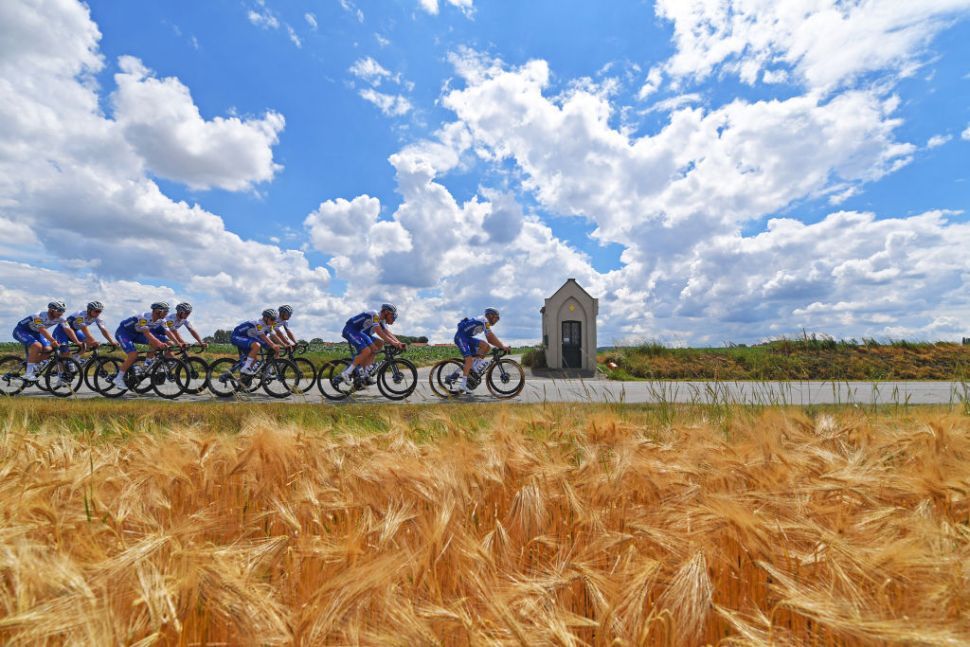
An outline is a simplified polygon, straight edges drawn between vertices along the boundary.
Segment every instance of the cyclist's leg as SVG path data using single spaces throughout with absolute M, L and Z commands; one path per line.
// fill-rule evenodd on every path
M 341 374 L 342 379 L 348 379 L 354 370 L 365 366 L 370 362 L 373 355 L 372 342 L 372 338 L 366 333 L 353 329 L 345 328 L 342 334 L 343 338 L 347 340 L 354 349 L 356 353 L 352 363 L 347 366 Z
M 59 343 L 58 352 L 61 356 L 65 357 L 69 356 L 70 352 L 69 344 L 71 340 L 69 339 L 61 326 L 57 326 L 54 330 L 53 335 L 54 339 Z M 81 338 L 81 332 L 76 332 L 80 341 Z
M 19 326 L 14 331 L 14 338 L 24 346 L 27 364 L 25 378 L 32 382 L 36 381 L 37 364 L 45 357 L 45 350 L 50 348 L 50 342 L 41 334 Z
M 126 357 L 113 379 L 114 384 L 120 388 L 126 388 L 124 380 L 127 371 L 137 359 L 137 350 L 135 344 L 138 343 L 146 344 L 147 341 L 142 333 L 130 333 L 126 330 L 122 328 L 117 328 L 115 336 L 122 350 L 126 353 Z
M 252 366 L 259 354 L 260 346 L 259 342 L 247 335 L 239 334 L 232 334 L 231 341 L 236 347 L 239 353 L 239 359 L 242 360 L 242 373 L 250 374 L 254 373 Z

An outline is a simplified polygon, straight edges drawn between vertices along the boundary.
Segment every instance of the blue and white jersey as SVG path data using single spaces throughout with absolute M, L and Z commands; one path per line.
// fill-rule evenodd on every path
M 50 328 L 65 323 L 64 317 L 50 318 L 46 310 L 33 315 L 29 315 L 18 322 L 18 327 L 25 327 L 34 332 L 38 332 L 43 329 Z
M 75 330 L 81 330 L 81 328 L 96 324 L 100 327 L 104 325 L 100 317 L 92 317 L 87 314 L 87 310 L 83 310 L 71 314 L 66 317 L 66 325 L 69 326 Z
M 165 317 L 164 320 L 168 329 L 172 329 L 177 330 L 184 326 L 188 328 L 190 331 L 194 331 L 194 327 L 189 322 L 189 318 L 180 319 L 177 312 L 173 312 Z
M 487 334 L 491 333 L 491 326 L 485 318 L 472 318 L 466 317 L 459 322 L 458 327 L 458 334 L 468 337 L 472 337 L 483 332 Z
M 288 320 L 283 320 L 285 319 L 279 318 L 275 324 L 274 329 L 284 329 L 289 330 Z
M 379 327 L 386 330 L 386 325 L 381 318 L 379 313 L 374 311 L 367 311 L 359 314 L 346 321 L 345 327 L 369 334 L 371 334 L 374 328 Z
M 122 321 L 119 325 L 119 327 L 134 333 L 138 333 L 162 331 L 170 329 L 166 322 L 166 318 L 162 318 L 155 321 L 152 320 L 152 312 L 148 311 L 139 315 L 132 316 Z
M 268 335 L 272 334 L 275 327 L 274 325 L 267 325 L 262 319 L 247 321 L 237 325 L 233 332 L 234 335 L 241 335 L 255 339 L 263 335 Z

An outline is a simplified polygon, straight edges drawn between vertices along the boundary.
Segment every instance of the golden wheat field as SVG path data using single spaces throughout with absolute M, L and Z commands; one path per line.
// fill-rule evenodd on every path
M 0 401 L 0 643 L 11 645 L 790 645 L 969 644 L 970 635 L 970 417 L 955 411 L 907 408 L 889 411 L 677 408 L 590 405 L 342 407 L 56 402 Z

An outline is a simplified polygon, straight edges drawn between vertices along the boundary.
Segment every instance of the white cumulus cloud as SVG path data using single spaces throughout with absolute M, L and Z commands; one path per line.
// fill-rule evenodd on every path
M 160 176 L 182 182 L 194 188 L 218 187 L 229 190 L 245 190 L 257 183 L 271 180 L 282 167 L 274 162 L 272 149 L 285 125 L 284 116 L 271 110 L 261 118 L 216 117 L 211 120 L 203 119 L 191 96 L 190 90 L 176 78 L 159 79 L 135 57 L 123 56 L 119 61 L 120 72 L 115 77 L 117 88 L 112 97 L 115 121 L 122 129 L 124 135 L 152 171 Z

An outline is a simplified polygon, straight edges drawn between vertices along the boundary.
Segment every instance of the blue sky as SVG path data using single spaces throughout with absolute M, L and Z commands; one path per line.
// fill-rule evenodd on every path
M 505 336 L 518 341 L 538 340 L 538 306 L 569 276 L 601 299 L 600 344 L 653 338 L 672 345 L 748 342 L 809 331 L 845 337 L 956 339 L 968 334 L 967 214 L 970 201 L 970 1 L 800 3 L 672 2 L 483 2 L 479 0 L 118 2 L 62 0 L 42 7 L 18 0 L 1 10 L 10 45 L 0 52 L 0 76 L 13 90 L 0 104 L 12 128 L 0 132 L 0 218 L 13 233 L 0 252 L 5 318 L 13 320 L 57 295 L 77 303 L 100 297 L 116 319 L 156 298 L 191 299 L 203 328 L 225 327 L 283 300 L 297 305 L 296 329 L 305 336 L 335 337 L 345 318 L 388 299 L 402 305 L 401 332 L 448 340 L 455 320 L 491 304 L 502 308 Z

